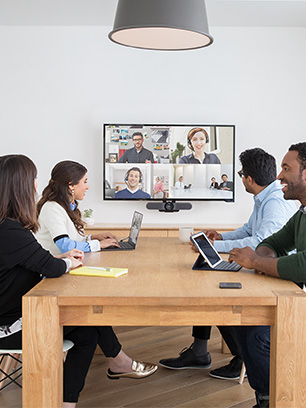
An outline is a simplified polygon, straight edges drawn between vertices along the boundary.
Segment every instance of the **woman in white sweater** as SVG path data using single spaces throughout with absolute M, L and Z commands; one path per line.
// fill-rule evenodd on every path
M 55 165 L 51 173 L 51 178 L 38 203 L 38 215 L 39 229 L 36 234 L 36 238 L 44 248 L 48 250 L 54 255 L 66 252 L 70 249 L 76 248 L 85 252 L 96 251 L 109 246 L 118 245 L 116 238 L 110 233 L 95 234 L 89 237 L 85 237 L 84 230 L 84 223 L 81 217 L 81 213 L 78 207 L 78 200 L 83 200 L 85 194 L 88 189 L 87 178 L 87 169 L 82 165 L 73 161 L 62 161 Z M 115 379 L 123 377 L 132 378 L 143 378 L 154 373 L 158 367 L 150 363 L 144 363 L 133 360 L 122 351 L 121 346 L 111 326 L 99 327 L 98 343 L 104 354 L 109 360 L 109 368 L 106 375 L 111 379 Z
M 83 252 L 98 251 L 102 248 L 106 248 L 110 246 L 119 246 L 115 236 L 108 232 L 95 234 L 87 238 L 84 233 L 84 228 L 85 224 L 81 217 L 81 213 L 78 207 L 78 201 L 83 200 L 85 194 L 88 189 L 87 178 L 87 169 L 82 165 L 76 162 L 70 161 L 62 161 L 55 166 L 52 171 L 49 183 L 42 193 L 42 196 L 38 203 L 38 210 L 40 227 L 36 236 L 41 245 L 47 249 L 54 255 L 66 252 L 71 249 L 76 248 L 82 250 Z

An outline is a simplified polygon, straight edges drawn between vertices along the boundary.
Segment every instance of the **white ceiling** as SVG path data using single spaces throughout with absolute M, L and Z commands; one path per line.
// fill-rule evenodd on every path
M 0 25 L 46 25 L 85 26 L 89 25 L 102 26 L 112 26 L 116 8 L 117 0 L 0 0 Z M 227 0 L 206 0 L 206 4 L 209 26 L 270 26 L 293 27 L 306 27 L 306 0 Z

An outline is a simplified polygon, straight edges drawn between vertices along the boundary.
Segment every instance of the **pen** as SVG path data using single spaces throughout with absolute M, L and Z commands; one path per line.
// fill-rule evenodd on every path
M 91 266 L 87 267 L 90 269 L 96 269 L 100 270 L 111 271 L 112 269 L 113 268 L 103 267 L 89 267 Z

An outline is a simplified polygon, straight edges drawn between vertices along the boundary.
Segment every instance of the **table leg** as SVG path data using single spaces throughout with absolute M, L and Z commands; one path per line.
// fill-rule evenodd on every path
M 289 407 L 293 408 L 306 407 L 306 294 L 298 290 L 298 292 L 277 292 L 278 300 L 275 325 L 271 327 L 270 392 L 270 407 L 285 408 Z
M 22 347 L 23 351 L 23 390 L 22 394 L 23 398 L 23 408 L 58 408 L 62 406 L 63 398 L 63 361 L 62 357 L 63 349 L 63 339 L 62 328 L 59 324 L 59 310 L 56 296 L 47 296 L 37 297 L 29 295 L 23 298 L 23 343 Z

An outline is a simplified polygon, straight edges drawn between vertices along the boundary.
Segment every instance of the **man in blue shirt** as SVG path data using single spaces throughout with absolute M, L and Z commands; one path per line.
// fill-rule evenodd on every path
M 208 237 L 212 240 L 217 251 L 222 252 L 229 252 L 234 248 L 241 248 L 247 246 L 255 249 L 262 240 L 281 229 L 288 220 L 296 211 L 296 207 L 293 202 L 284 200 L 282 187 L 276 179 L 277 174 L 275 158 L 260 148 L 254 148 L 242 152 L 239 157 L 242 167 L 238 173 L 241 178 L 247 192 L 254 195 L 254 206 L 253 211 L 247 223 L 234 231 L 221 234 L 214 230 L 205 231 Z M 210 337 L 211 326 L 194 326 L 193 331 L 194 343 L 187 349 L 182 352 L 178 358 L 160 360 L 161 365 L 167 368 L 174 369 L 197 368 L 209 368 L 211 363 L 210 354 L 207 350 L 207 343 Z M 232 327 L 220 326 L 218 328 L 234 357 L 229 364 L 211 371 L 210 375 L 217 378 L 226 379 L 238 379 L 240 374 L 243 361 L 241 351 L 235 332 Z
M 139 184 L 142 183 L 143 176 L 141 170 L 137 167 L 133 167 L 127 171 L 125 178 L 125 183 L 126 181 L 127 186 L 126 188 L 115 193 L 114 199 L 149 199 L 151 198 L 149 194 L 139 189 Z

